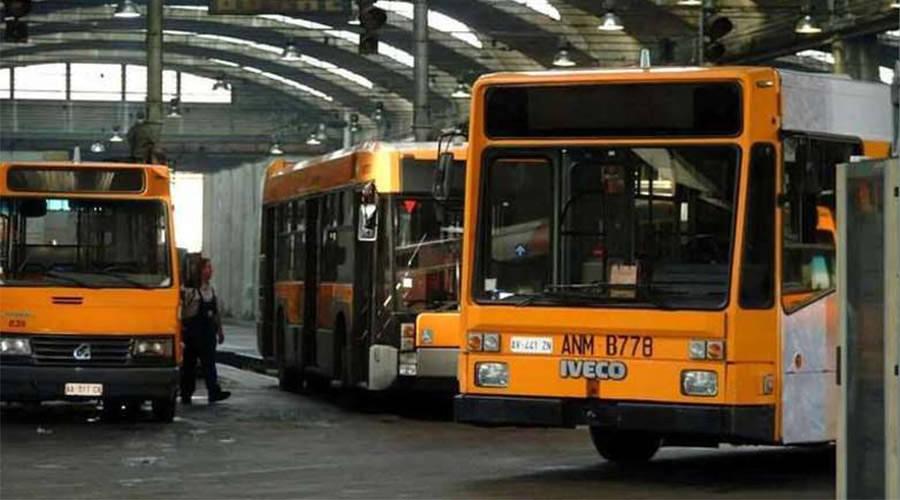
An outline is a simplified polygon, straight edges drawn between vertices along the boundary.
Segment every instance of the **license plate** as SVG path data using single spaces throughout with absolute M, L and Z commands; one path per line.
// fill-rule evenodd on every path
M 653 337 L 648 336 L 630 335 L 610 335 L 605 338 L 605 352 L 606 356 L 621 357 L 638 357 L 649 358 L 653 356 L 654 344 Z
M 512 337 L 510 341 L 510 351 L 514 353 L 533 354 L 552 354 L 553 350 L 553 339 L 550 337 Z
M 93 397 L 102 396 L 103 392 L 103 384 L 78 383 L 65 383 L 65 396 L 86 396 Z

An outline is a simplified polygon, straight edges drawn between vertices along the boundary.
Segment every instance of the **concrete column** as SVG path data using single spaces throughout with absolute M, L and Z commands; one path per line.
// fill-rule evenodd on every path
M 426 141 L 430 132 L 430 126 L 428 92 L 428 0 L 414 0 L 414 38 L 415 50 L 414 73 L 414 120 L 413 127 L 416 141 Z
M 162 78 L 163 36 L 162 29 L 163 7 L 163 0 L 150 0 L 147 5 L 147 30 L 146 39 L 147 61 L 147 120 L 148 128 L 154 143 L 158 143 L 163 123 Z
M 832 44 L 832 52 L 835 58 L 834 72 L 841 74 L 846 74 L 855 79 L 869 81 L 880 81 L 878 55 L 878 44 L 877 35 L 865 35 L 836 41 Z

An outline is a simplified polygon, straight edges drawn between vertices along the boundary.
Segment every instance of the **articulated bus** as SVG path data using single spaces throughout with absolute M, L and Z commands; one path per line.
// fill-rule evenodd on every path
M 134 409 L 150 399 L 155 418 L 166 422 L 173 420 L 180 357 L 179 282 L 170 197 L 170 174 L 166 166 L 102 163 L 38 162 L 0 163 L 0 380 L 2 401 L 82 400 L 103 399 L 105 411 L 118 411 L 124 404 Z
M 259 352 L 276 363 L 281 387 L 290 391 L 310 382 L 378 391 L 399 388 L 455 391 L 458 346 L 457 307 L 465 150 L 456 147 L 454 167 L 458 195 L 440 201 L 431 195 L 438 149 L 435 144 L 397 144 L 373 142 L 298 163 L 277 160 L 269 166 L 265 177 L 261 239 L 258 338 Z M 423 320 L 429 327 L 416 328 Z
M 835 166 L 857 156 L 887 156 L 891 134 L 889 87 L 830 76 L 748 67 L 719 67 L 499 74 L 482 77 L 474 87 L 469 135 L 460 327 L 461 348 L 455 409 L 458 421 L 488 425 L 587 426 L 598 453 L 611 461 L 649 461 L 661 445 L 790 444 L 834 441 L 838 406 L 837 306 L 835 290 Z

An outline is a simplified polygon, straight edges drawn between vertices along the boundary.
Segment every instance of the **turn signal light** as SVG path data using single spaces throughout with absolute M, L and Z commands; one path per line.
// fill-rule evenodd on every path
M 709 341 L 703 340 L 691 340 L 688 345 L 688 355 L 690 360 L 725 360 L 725 342 L 720 340 L 713 340 Z

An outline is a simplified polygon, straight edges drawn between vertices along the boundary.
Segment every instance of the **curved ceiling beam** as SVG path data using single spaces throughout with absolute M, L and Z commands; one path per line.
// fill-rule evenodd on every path
M 278 16 L 229 16 L 207 15 L 208 0 L 178 0 L 177 4 L 166 5 L 164 25 L 172 19 L 191 19 L 219 23 L 229 26 L 241 26 L 274 30 L 291 37 L 308 39 L 313 42 L 326 43 L 333 42 L 333 46 L 341 50 L 349 61 L 354 59 L 355 63 L 342 65 L 354 69 L 360 58 L 411 76 L 412 72 L 411 66 L 401 64 L 383 55 L 369 56 L 359 56 L 356 44 L 329 32 L 342 31 L 349 36 L 352 32 L 345 26 L 329 26 L 318 24 L 323 28 L 310 28 L 305 26 L 312 24 L 298 18 L 291 24 L 277 21 Z M 39 21 L 81 22 L 82 19 L 111 18 L 112 11 L 107 0 L 81 0 L 77 2 L 47 2 L 35 3 L 28 18 Z M 465 56 L 434 42 L 449 36 L 433 30 L 430 34 L 432 41 L 431 47 L 437 79 L 445 81 L 449 89 L 453 86 L 460 67 L 474 68 L 481 72 L 487 72 L 492 70 L 477 60 Z M 392 33 L 393 30 L 383 30 L 381 38 L 384 42 L 409 44 L 409 33 Z M 188 6 L 192 9 L 181 9 L 180 6 Z M 450 64 L 460 62 L 464 65 Z
M 167 28 L 166 39 L 174 41 L 168 42 L 211 49 L 222 49 L 229 52 L 266 61 L 278 67 L 277 73 L 289 77 L 292 71 L 302 72 L 338 88 L 367 100 L 384 100 L 387 108 L 405 110 L 411 106 L 410 102 L 402 96 L 377 89 L 368 89 L 330 72 L 304 65 L 282 61 L 279 54 L 252 48 L 246 45 L 217 40 L 209 36 L 196 36 L 196 32 L 184 31 L 184 34 L 172 35 Z M 85 31 L 83 25 L 63 23 L 43 23 L 32 29 L 32 40 L 40 43 L 47 40 L 101 40 L 113 42 L 142 42 L 144 35 L 136 30 L 123 30 Z M 272 49 L 277 51 L 277 46 L 271 45 Z M 190 27 L 190 24 L 183 26 L 179 24 L 178 27 Z M 315 87 L 319 84 L 309 84 Z
M 39 59 L 63 61 L 96 62 L 101 58 L 111 62 L 117 62 L 121 60 L 135 61 L 142 66 L 146 63 L 144 47 L 140 44 L 130 43 L 120 43 L 112 44 L 101 41 L 85 41 L 83 42 L 33 45 L 4 51 L 2 61 L 5 66 L 9 66 L 33 63 Z M 168 54 L 166 65 L 180 65 L 190 68 L 189 72 L 207 75 L 223 74 L 231 78 L 250 81 L 296 99 L 313 108 L 326 112 L 334 112 L 342 109 L 337 103 L 324 101 L 299 90 L 292 89 L 275 81 L 258 74 L 242 70 L 236 67 L 223 66 L 210 63 L 207 56 L 195 54 L 190 47 L 174 47 Z
M 280 75 L 315 90 L 307 92 L 309 99 L 313 99 L 316 91 L 328 96 L 317 100 L 323 100 L 323 107 L 336 109 L 341 107 L 355 109 L 364 109 L 368 104 L 368 100 L 363 96 L 351 93 L 333 84 L 292 68 L 286 68 L 268 61 L 244 55 L 239 53 L 192 45 L 173 43 L 164 43 L 164 49 L 166 53 L 175 53 L 188 55 L 207 60 L 206 64 L 212 66 L 211 59 L 230 61 L 244 67 L 256 68 L 268 73 Z M 102 49 L 119 48 L 123 50 L 145 51 L 145 43 L 132 41 L 112 41 L 98 40 L 94 32 L 94 38 L 88 37 L 83 40 L 64 42 L 63 46 L 72 46 L 89 49 Z M 47 44 L 36 44 L 36 45 L 18 50 L 30 49 L 34 52 L 39 52 Z M 4 60 L 6 55 L 16 53 L 12 50 L 4 52 Z M 325 102 L 332 98 L 333 102 Z
M 413 80 L 402 73 L 391 69 L 365 58 L 351 55 L 346 51 L 329 44 L 321 43 L 305 38 L 292 38 L 274 30 L 261 29 L 202 20 L 174 18 L 165 20 L 166 31 L 179 31 L 231 37 L 281 48 L 289 41 L 293 41 L 299 52 L 342 68 L 355 68 L 364 77 L 368 78 L 387 94 L 397 94 L 394 98 L 412 100 Z M 67 31 L 83 31 L 86 24 L 93 30 L 113 31 L 134 30 L 142 30 L 144 26 L 142 19 L 120 19 L 103 17 L 90 19 L 80 19 L 79 23 L 45 22 L 38 24 L 31 30 L 33 35 Z M 337 76 L 333 78 L 339 85 L 346 85 L 351 89 L 358 84 Z M 448 92 L 437 92 L 435 88 L 431 98 L 446 101 Z M 449 90 L 454 82 L 449 81 L 445 90 Z M 331 77 L 327 72 L 323 76 Z

